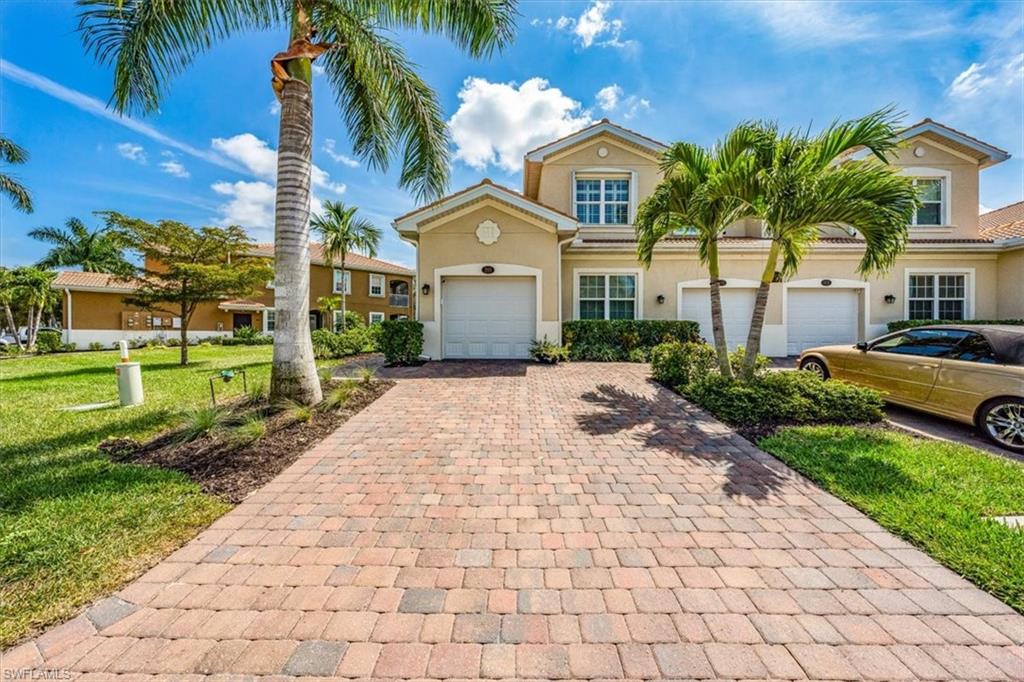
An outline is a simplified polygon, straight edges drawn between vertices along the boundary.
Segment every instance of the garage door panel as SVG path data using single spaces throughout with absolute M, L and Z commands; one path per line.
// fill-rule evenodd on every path
M 746 343 L 757 290 L 750 288 L 727 288 L 721 290 L 722 305 L 727 344 L 731 350 Z M 713 330 L 711 319 L 709 289 L 682 289 L 680 319 L 697 321 L 700 326 L 701 337 L 713 344 Z
M 825 345 L 850 344 L 856 343 L 859 337 L 860 297 L 856 289 L 790 289 L 787 293 L 787 353 L 791 355 L 798 354 L 808 348 Z
M 445 358 L 501 359 L 526 358 L 535 335 L 536 325 L 536 287 L 534 278 L 522 277 L 451 277 L 443 284 L 443 327 Z

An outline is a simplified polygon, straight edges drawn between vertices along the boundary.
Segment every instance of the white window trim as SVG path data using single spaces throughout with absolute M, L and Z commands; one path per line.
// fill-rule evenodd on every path
M 386 276 L 382 274 L 369 273 L 368 296 L 382 298 L 386 296 L 387 282 Z M 373 291 L 375 279 L 379 279 L 380 285 L 380 293 L 375 294 Z
M 577 216 L 577 192 L 576 188 L 578 180 L 602 180 L 599 205 L 602 222 L 604 218 L 605 205 L 603 180 L 625 180 L 629 183 L 627 205 L 627 223 L 609 223 L 605 222 L 591 223 L 580 222 L 580 225 L 590 227 L 619 228 L 629 228 L 634 225 L 638 203 L 638 191 L 637 172 L 613 167 L 597 167 L 574 170 L 570 175 L 571 215 Z
M 941 212 L 941 225 L 917 225 L 912 221 L 909 227 L 914 231 L 933 229 L 949 229 L 952 225 L 951 217 L 952 175 L 951 171 L 937 168 L 923 167 L 905 167 L 899 172 L 915 179 L 941 179 L 941 197 L 942 201 Z M 914 218 L 916 220 L 916 211 Z
M 580 275 L 615 275 L 626 274 L 635 275 L 636 281 L 635 315 L 634 319 L 639 320 L 643 319 L 644 284 L 642 268 L 574 268 L 573 273 L 573 320 L 580 320 Z
M 276 312 L 274 308 L 264 308 L 262 316 L 262 327 L 264 333 L 273 333 L 274 330 L 269 329 L 269 317 L 268 313 L 274 315 L 275 319 L 275 327 L 276 325 Z
M 385 313 L 372 311 L 368 315 L 368 323 L 372 325 L 378 322 L 383 322 L 386 318 Z M 379 315 L 379 319 L 375 322 L 374 317 Z
M 975 268 L 906 268 L 904 272 L 904 292 L 903 319 L 910 320 L 909 311 L 910 305 L 909 288 L 911 275 L 965 275 L 965 301 L 964 320 L 975 319 Z M 938 312 L 933 306 L 933 314 Z
M 345 295 L 351 295 L 351 271 L 347 270 L 342 271 L 338 269 L 333 269 L 332 274 L 332 293 L 342 293 L 338 286 L 337 277 L 337 273 L 343 272 L 344 290 Z

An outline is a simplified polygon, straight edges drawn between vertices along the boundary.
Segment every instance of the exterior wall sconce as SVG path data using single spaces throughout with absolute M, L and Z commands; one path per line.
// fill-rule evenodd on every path
M 664 295 L 659 294 L 656 299 L 658 304 L 664 304 L 666 299 Z
M 886 294 L 883 299 L 886 304 L 894 304 L 896 300 L 896 296 L 892 294 Z
M 422 285 L 421 291 L 424 296 L 430 295 L 429 294 L 431 289 L 430 285 L 426 283 Z

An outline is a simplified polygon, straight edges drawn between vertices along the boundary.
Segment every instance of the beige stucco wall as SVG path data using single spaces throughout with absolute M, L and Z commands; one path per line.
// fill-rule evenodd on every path
M 930 228 L 911 227 L 911 239 L 914 235 L 947 238 L 978 238 L 979 168 L 976 162 L 945 150 L 932 141 L 921 138 L 912 138 L 901 148 L 892 163 L 896 166 L 909 169 L 918 168 L 936 169 L 949 172 L 949 225 L 944 229 L 935 230 Z M 915 156 L 915 150 L 920 150 L 924 156 Z M 915 174 L 912 170 L 908 170 L 908 174 Z
M 997 290 L 997 319 L 1024 319 L 1024 248 L 1017 249 L 1000 254 L 998 261 Z

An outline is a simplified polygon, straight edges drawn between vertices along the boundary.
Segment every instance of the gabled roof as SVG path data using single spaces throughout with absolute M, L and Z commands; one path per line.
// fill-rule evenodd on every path
M 660 154 L 667 148 L 665 144 L 619 125 L 612 123 L 608 118 L 603 118 L 595 124 L 543 145 L 527 152 L 525 156 L 527 162 L 539 162 L 551 154 L 572 146 L 592 137 L 605 133 L 621 138 L 637 146 L 647 149 L 656 154 Z
M 62 289 L 92 291 L 127 292 L 135 291 L 138 285 L 138 279 L 121 279 L 114 275 L 106 273 L 71 271 L 60 271 L 51 286 L 54 289 Z
M 416 274 L 411 270 L 400 265 L 374 258 L 370 258 L 357 253 L 348 253 L 346 256 L 345 269 L 367 271 L 377 273 L 386 273 L 412 276 Z M 318 265 L 326 265 L 322 244 L 315 242 L 310 242 L 310 249 L 311 262 Z M 248 255 L 272 258 L 274 254 L 274 244 L 270 243 L 257 244 L 254 249 L 250 251 Z
M 488 178 L 484 178 L 481 182 L 463 189 L 396 218 L 392 223 L 399 232 L 417 232 L 419 222 L 439 214 L 445 213 L 485 197 L 491 197 L 552 223 L 560 230 L 576 230 L 579 222 L 575 217 L 521 194 L 510 188 L 495 183 Z
M 978 161 L 981 169 L 1007 160 L 1011 156 L 1008 152 L 946 125 L 937 122 L 929 118 L 926 118 L 909 126 L 900 133 L 901 139 L 908 139 L 919 136 L 952 146 L 956 151 L 970 155 Z
M 979 233 L 982 237 L 995 240 L 1019 237 L 1024 237 L 1024 200 L 988 212 L 979 216 Z

